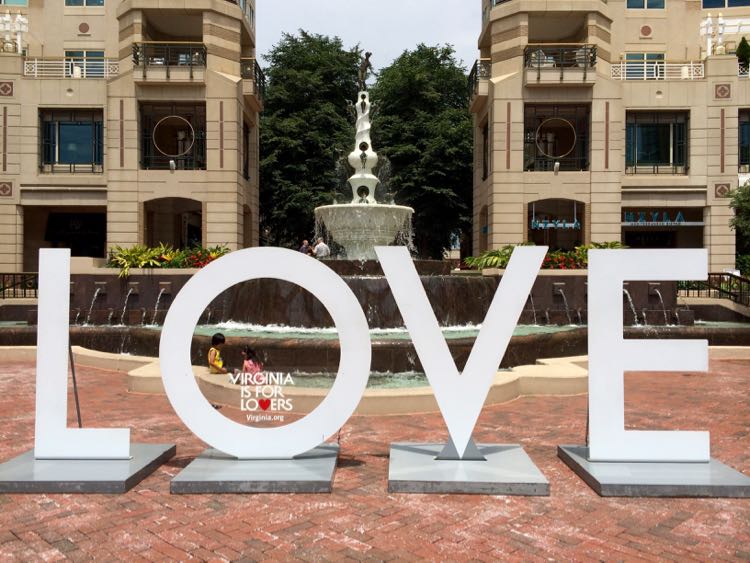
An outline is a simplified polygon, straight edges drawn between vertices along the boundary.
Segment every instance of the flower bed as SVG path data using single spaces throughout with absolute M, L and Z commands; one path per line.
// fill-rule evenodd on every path
M 571 251 L 556 251 L 548 252 L 542 263 L 542 269 L 554 269 L 565 270 L 586 269 L 588 265 L 588 249 L 627 248 L 619 242 L 608 242 L 606 243 L 595 243 L 577 247 Z M 469 268 L 480 270 L 491 268 L 505 269 L 516 246 L 511 244 L 498 249 L 487 251 L 477 257 L 467 257 L 464 262 Z
M 120 277 L 128 277 L 132 268 L 158 268 L 191 269 L 201 268 L 216 259 L 228 253 L 230 248 L 222 245 L 208 248 L 197 247 L 182 249 L 175 249 L 171 246 L 163 244 L 153 249 L 142 244 L 127 248 L 117 247 L 110 249 L 107 262 L 107 268 L 120 268 Z

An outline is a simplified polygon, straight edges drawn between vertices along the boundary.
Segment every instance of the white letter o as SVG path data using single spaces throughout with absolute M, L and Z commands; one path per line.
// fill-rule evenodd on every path
M 176 297 L 165 320 L 160 341 L 160 365 L 164 387 L 175 412 L 195 435 L 214 448 L 240 459 L 290 458 L 315 448 L 339 430 L 354 413 L 368 382 L 371 360 L 371 348 L 368 324 L 356 297 L 342 279 L 322 263 L 295 251 L 276 248 L 252 248 L 231 253 L 211 263 L 190 279 Z M 194 330 L 203 312 L 218 295 L 235 284 L 259 278 L 277 279 L 297 284 L 317 297 L 329 312 L 338 331 L 340 342 L 340 363 L 337 376 L 329 394 L 316 409 L 304 418 L 285 426 L 273 428 L 253 428 L 229 420 L 212 407 L 200 391 L 192 369 L 190 349 Z

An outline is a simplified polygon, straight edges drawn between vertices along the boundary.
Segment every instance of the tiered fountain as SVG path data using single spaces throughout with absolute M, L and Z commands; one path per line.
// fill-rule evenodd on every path
M 337 204 L 319 207 L 315 211 L 316 222 L 323 227 L 331 239 L 344 248 L 347 260 L 376 260 L 374 246 L 387 246 L 395 243 L 406 244 L 410 243 L 411 221 L 414 210 L 409 207 L 377 202 L 375 197 L 376 189 L 380 181 L 373 172 L 379 161 L 377 153 L 373 149 L 370 135 L 371 127 L 370 113 L 371 107 L 368 91 L 361 91 L 356 104 L 357 118 L 355 148 L 348 157 L 348 162 L 355 172 L 348 180 L 352 190 L 352 202 L 345 204 Z

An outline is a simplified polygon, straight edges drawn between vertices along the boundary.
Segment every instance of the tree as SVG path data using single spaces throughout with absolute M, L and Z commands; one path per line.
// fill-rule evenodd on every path
M 740 63 L 747 64 L 750 62 L 750 45 L 744 36 L 743 36 L 738 45 L 736 49 L 736 55 Z
M 415 211 L 414 223 L 415 243 L 422 257 L 441 258 L 444 250 L 449 247 L 452 233 L 470 230 L 471 218 L 473 155 L 472 120 L 469 112 L 465 72 L 459 65 L 450 46 L 428 46 L 421 44 L 413 51 L 406 51 L 388 67 L 382 70 L 370 97 L 375 108 L 373 122 L 373 141 L 376 149 L 389 158 L 392 166 L 391 187 L 397 203 L 413 207 Z
M 352 142 L 353 132 L 348 117 L 348 103 L 356 97 L 359 59 L 359 48 L 345 50 L 340 39 L 300 31 L 298 36 L 285 34 L 266 57 L 269 65 L 266 71 L 268 83 L 261 123 L 261 230 L 268 235 L 266 243 L 276 246 L 295 246 L 313 234 L 315 207 L 332 203 L 337 182 L 336 163 Z
M 745 255 L 750 254 L 750 184 L 747 183 L 733 192 L 731 198 L 730 207 L 735 211 L 735 216 L 731 219 L 730 224 L 731 228 L 736 231 L 736 240 L 737 242 L 736 251 L 738 255 Z

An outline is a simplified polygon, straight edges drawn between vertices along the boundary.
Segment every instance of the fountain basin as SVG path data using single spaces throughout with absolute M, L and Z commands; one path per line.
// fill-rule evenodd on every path
M 405 206 L 373 204 L 338 204 L 315 208 L 316 221 L 324 226 L 331 239 L 343 247 L 349 260 L 376 260 L 374 247 L 392 245 L 400 233 L 408 234 L 411 229 L 411 220 L 414 210 Z

